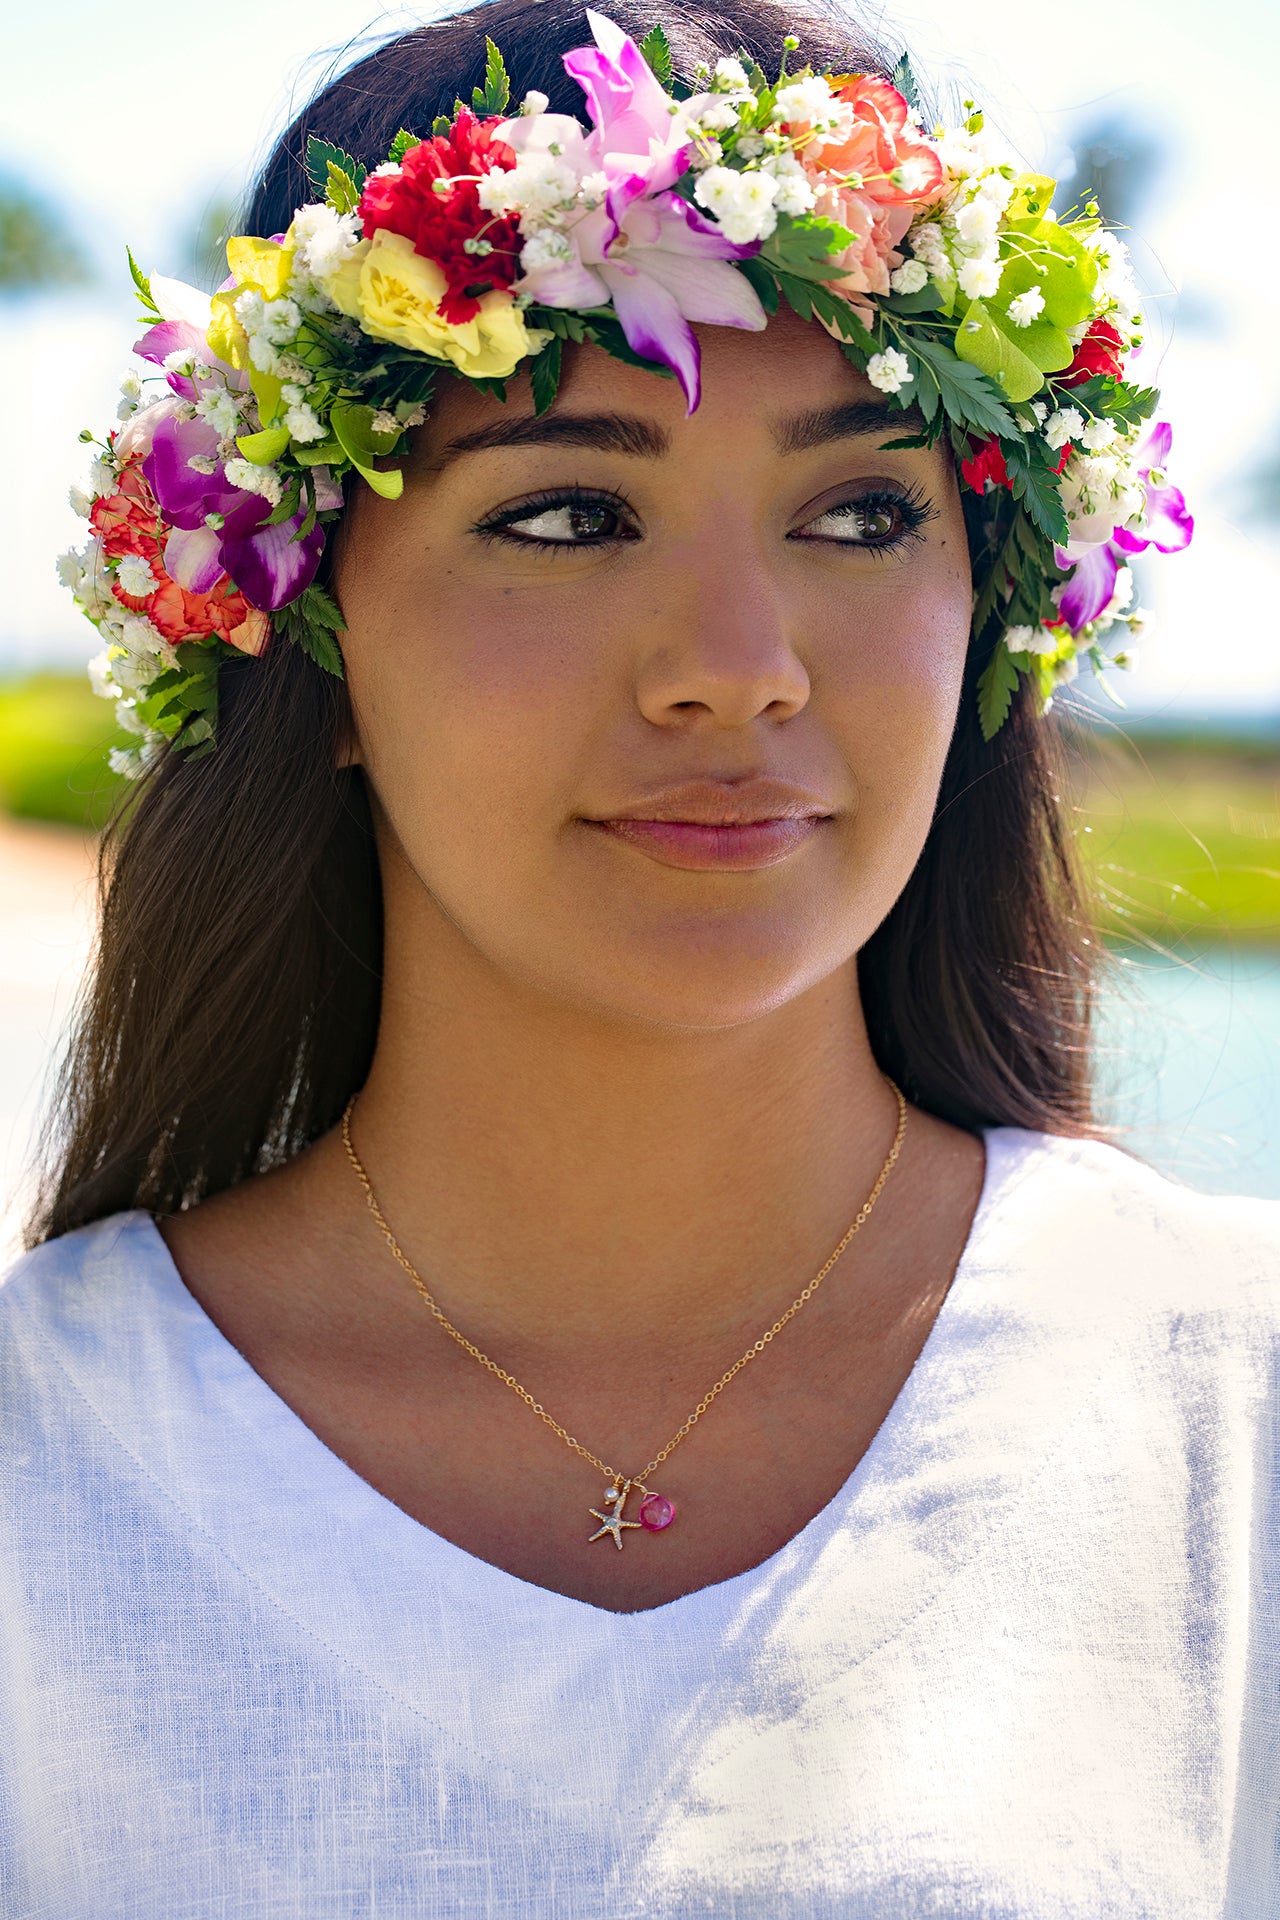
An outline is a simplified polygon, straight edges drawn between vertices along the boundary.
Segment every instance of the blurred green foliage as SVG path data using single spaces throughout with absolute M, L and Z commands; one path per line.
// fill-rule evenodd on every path
M 96 830 L 103 824 L 126 781 L 109 770 L 108 749 L 123 739 L 106 702 L 94 694 L 84 673 L 44 672 L 0 681 L 0 810 L 22 817 L 45 819 Z
M 1280 946 L 1280 753 L 1276 746 L 1195 733 L 1162 736 L 1135 729 L 1130 735 L 1093 731 L 1077 745 L 1073 784 L 1077 838 L 1098 892 L 1101 927 L 1108 939 L 1135 937 L 1169 946 L 1200 947 L 1222 937 Z
M 6 174 L 0 177 L 0 294 L 17 294 L 52 285 L 83 284 L 91 278 L 87 262 L 59 212 L 23 182 Z
M 1100 895 L 1102 928 L 1108 938 L 1135 937 L 1173 946 L 1227 937 L 1280 946 L 1280 754 L 1273 748 L 1199 734 L 1161 736 L 1135 730 L 1128 735 L 1091 726 L 1073 739 L 1071 801 L 1078 842 Z M 45 672 L 0 682 L 0 810 L 97 829 L 127 783 L 109 771 L 107 749 L 122 740 L 106 703 L 94 695 L 83 673 Z

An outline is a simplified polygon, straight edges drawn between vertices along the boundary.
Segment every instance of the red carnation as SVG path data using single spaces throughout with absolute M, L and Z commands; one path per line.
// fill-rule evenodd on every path
M 1067 370 L 1054 376 L 1056 384 L 1067 387 L 1076 386 L 1097 375 L 1106 375 L 1119 378 L 1122 372 L 1125 343 L 1117 329 L 1105 320 L 1094 320 L 1076 350 L 1075 357 Z
M 977 493 L 983 493 L 987 481 L 1012 490 L 1012 482 L 1008 473 L 1004 453 L 997 438 L 993 437 L 979 445 L 961 465 L 961 476 L 965 484 Z M 1058 459 L 1052 470 L 1055 474 L 1061 474 L 1074 450 L 1073 443 L 1067 442 L 1060 451 Z
M 511 285 L 519 271 L 520 226 L 516 214 L 494 215 L 480 205 L 474 175 L 498 169 L 509 170 L 517 165 L 515 150 L 493 135 L 499 118 L 480 119 L 463 107 L 448 134 L 425 140 L 407 152 L 399 172 L 368 176 L 359 202 L 365 238 L 382 228 L 409 238 L 416 252 L 438 264 L 447 278 L 447 291 L 438 311 L 449 324 L 461 324 L 475 317 L 482 293 Z M 484 241 L 491 251 L 480 253 L 466 250 L 467 241 Z M 447 189 L 435 191 L 436 181 L 449 181 Z
M 164 638 L 172 644 L 215 633 L 246 652 L 261 653 L 271 630 L 267 616 L 252 609 L 225 573 L 207 593 L 192 592 L 177 585 L 162 565 L 164 545 L 171 528 L 165 523 L 141 467 L 142 455 L 131 456 L 120 473 L 117 493 L 96 500 L 89 516 L 108 557 L 118 559 L 129 553 L 146 558 L 159 585 L 143 598 L 126 593 L 116 577 L 110 584 L 117 601 L 133 613 L 145 613 Z
M 963 482 L 975 492 L 983 493 L 987 480 L 998 486 L 1011 487 L 1004 455 L 997 438 L 992 437 L 978 447 L 960 467 Z
M 100 539 L 107 557 L 118 559 L 127 554 L 134 554 L 153 562 L 158 559 L 168 529 L 161 519 L 157 505 L 141 470 L 141 455 L 136 455 L 126 462 L 120 474 L 116 493 L 96 498 L 90 512 L 90 522 Z
M 242 628 L 248 635 L 252 612 L 244 598 L 225 573 L 208 593 L 197 593 L 184 589 L 165 574 L 158 588 L 147 600 L 146 609 L 151 620 L 165 639 L 174 644 L 186 639 L 215 634 L 240 646 L 242 651 L 260 652 L 269 624 L 264 615 L 251 623 L 258 644 L 245 646 L 235 636 Z

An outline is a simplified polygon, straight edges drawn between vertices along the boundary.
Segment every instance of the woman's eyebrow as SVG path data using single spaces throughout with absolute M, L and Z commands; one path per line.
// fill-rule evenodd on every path
M 650 419 L 610 412 L 586 414 L 552 413 L 497 422 L 451 439 L 430 466 L 436 473 L 457 456 L 471 452 L 534 446 L 569 446 L 657 459 L 671 451 L 671 433 Z M 878 400 L 860 400 L 809 410 L 771 422 L 771 431 L 779 451 L 784 454 L 806 451 L 836 440 L 898 432 L 919 432 L 926 425 L 918 407 L 899 408 Z
M 652 458 L 662 457 L 670 450 L 671 436 L 655 422 L 641 417 L 609 413 L 589 414 L 556 413 L 497 422 L 450 440 L 432 466 L 437 471 L 451 459 L 468 452 L 539 445 L 571 446 Z
M 771 430 L 779 451 L 785 454 L 807 451 L 836 440 L 889 433 L 908 434 L 922 432 L 926 424 L 919 407 L 913 404 L 904 409 L 881 400 L 859 400 L 811 410 L 771 421 Z

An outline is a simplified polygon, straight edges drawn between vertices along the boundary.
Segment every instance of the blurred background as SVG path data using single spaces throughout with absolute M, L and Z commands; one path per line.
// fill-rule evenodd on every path
M 1114 707 L 1083 676 L 1065 698 L 1083 717 L 1072 730 L 1075 831 L 1101 891 L 1109 965 L 1100 1041 L 1105 1111 L 1130 1146 L 1192 1187 L 1280 1197 L 1280 617 L 1280 251 L 1274 243 L 1274 98 L 1280 15 L 1270 0 L 1226 0 L 1211 15 L 1190 0 L 1075 0 L 1071 8 L 1010 8 L 1005 0 L 931 0 L 891 11 L 860 9 L 895 53 L 903 45 L 944 101 L 978 98 L 1027 163 L 1058 178 L 1063 209 L 1092 194 L 1131 245 L 1150 323 L 1136 377 L 1161 386 L 1175 435 L 1172 471 L 1197 515 L 1196 539 L 1187 553 L 1135 566 L 1138 599 L 1156 618 L 1135 673 L 1114 676 L 1126 707 Z M 15 1252 L 40 1093 L 92 941 L 94 832 L 111 804 L 110 709 L 90 694 L 83 667 L 99 641 L 55 581 L 55 555 L 84 537 L 66 497 L 86 466 L 78 430 L 108 424 L 135 330 L 124 246 L 147 268 L 212 287 L 223 274 L 219 243 L 272 136 L 329 71 L 432 13 L 359 0 L 311 0 L 304 9 L 222 0 L 216 10 L 172 0 L 143 34 L 101 0 L 47 0 L 9 23 L 0 154 L 0 361 L 6 369 L 7 458 L 0 464 L 0 527 L 7 589 L 0 610 L 0 1270 Z

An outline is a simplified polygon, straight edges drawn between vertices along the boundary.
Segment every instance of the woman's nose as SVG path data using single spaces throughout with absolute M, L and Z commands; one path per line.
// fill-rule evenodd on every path
M 796 649 L 796 635 L 782 587 L 759 554 L 746 551 L 739 540 L 733 550 L 721 545 L 713 557 L 701 552 L 673 562 L 667 576 L 668 591 L 641 638 L 637 669 L 637 701 L 645 717 L 658 726 L 688 725 L 696 717 L 717 727 L 738 727 L 760 717 L 782 721 L 804 707 L 811 691 L 808 672 Z

